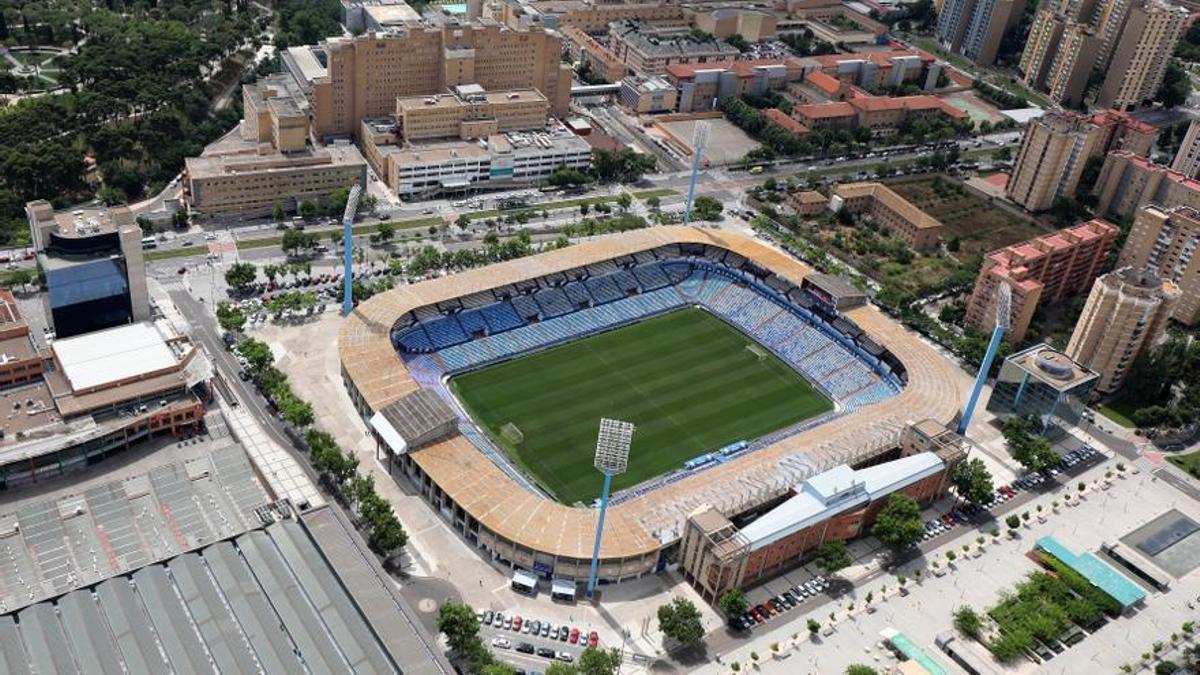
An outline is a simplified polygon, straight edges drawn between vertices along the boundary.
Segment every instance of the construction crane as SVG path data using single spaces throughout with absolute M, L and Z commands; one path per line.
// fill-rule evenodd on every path
M 352 269 L 353 257 L 353 223 L 361 192 L 361 185 L 356 182 L 352 187 L 349 194 L 343 216 L 343 261 L 344 265 L 343 276 L 344 287 L 342 312 L 342 316 L 348 316 L 353 309 L 352 287 L 353 281 Z
M 983 387 L 986 383 L 989 373 L 1003 336 L 1010 326 L 1011 320 L 1011 290 L 1007 283 L 1001 281 L 996 290 L 995 324 L 990 341 L 971 393 L 958 425 L 957 432 L 961 435 L 965 435 Z

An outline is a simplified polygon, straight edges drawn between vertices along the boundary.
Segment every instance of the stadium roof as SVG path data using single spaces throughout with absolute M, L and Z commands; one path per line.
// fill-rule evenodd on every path
M 748 539 L 751 550 L 759 549 L 836 515 L 868 504 L 941 471 L 945 465 L 935 454 L 926 452 L 858 470 L 844 464 L 807 479 L 797 490 L 797 494 L 743 528 L 741 532 Z
M 54 601 L 43 601 L 0 619 L 0 643 L 7 672 L 243 672 L 327 672 L 394 673 L 400 671 L 304 527 L 297 520 L 283 519 L 260 529 L 139 569 L 130 576 L 116 576 L 91 588 L 76 590 Z
M 429 389 L 418 389 L 383 408 L 370 418 L 370 423 L 394 452 L 400 454 L 416 446 L 424 444 L 450 433 L 457 426 L 458 416 L 437 393 Z
M 1147 594 L 1143 589 L 1112 567 L 1091 553 L 1076 554 L 1052 536 L 1045 536 L 1037 539 L 1037 547 L 1053 556 L 1084 577 L 1092 584 L 1121 604 L 1125 609 L 1144 600 Z
M 54 341 L 52 348 L 73 389 L 78 391 L 133 378 L 173 367 L 177 364 L 176 356 L 152 323 L 136 323 Z

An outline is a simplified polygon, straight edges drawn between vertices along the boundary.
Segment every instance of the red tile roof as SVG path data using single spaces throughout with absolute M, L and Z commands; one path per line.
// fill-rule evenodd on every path
M 792 118 L 782 111 L 775 108 L 768 108 L 763 111 L 763 115 L 769 121 L 796 135 L 802 135 L 810 132 L 806 126 Z
M 841 81 L 834 77 L 820 71 L 813 71 L 806 76 L 804 81 L 808 84 L 830 96 L 834 96 L 838 94 L 841 89 L 842 85 Z
M 841 102 L 832 102 L 828 103 L 796 106 L 794 109 L 794 114 L 803 119 L 829 119 L 843 117 L 855 117 L 856 113 L 854 109 L 849 103 Z
M 968 118 L 967 113 L 949 104 L 934 96 L 924 95 L 898 97 L 876 96 L 855 97 L 848 102 L 857 109 L 867 112 L 877 112 L 902 109 L 911 111 L 938 110 L 950 117 L 961 120 Z
M 676 79 L 691 79 L 697 71 L 719 70 L 731 70 L 741 77 L 751 77 L 757 67 L 785 65 L 790 70 L 799 70 L 799 64 L 794 58 L 782 59 L 732 60 L 690 64 L 669 64 L 666 69 L 667 74 Z
M 892 60 L 900 57 L 919 56 L 924 63 L 931 63 L 937 60 L 934 56 L 921 50 L 907 49 L 899 49 L 897 50 L 859 54 L 843 54 L 821 55 L 809 57 L 819 63 L 823 69 L 836 67 L 839 63 L 854 61 L 870 61 L 882 68 L 892 68 Z

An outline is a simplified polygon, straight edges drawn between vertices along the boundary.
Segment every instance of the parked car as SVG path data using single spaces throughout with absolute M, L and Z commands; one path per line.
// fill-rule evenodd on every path
M 491 641 L 492 647 L 500 649 L 508 649 L 512 646 L 508 639 L 501 637 L 496 637 Z
M 538 647 L 536 652 L 539 657 L 547 658 L 552 659 L 556 657 L 556 652 L 554 649 L 546 647 Z
M 580 632 L 578 628 L 572 627 L 569 634 L 569 642 L 572 644 L 576 644 L 578 641 Z
M 588 638 L 588 647 L 596 647 L 598 644 L 598 635 L 596 631 L 590 631 Z
M 531 654 L 535 652 L 535 649 L 533 644 L 526 642 L 521 642 L 516 646 L 515 651 L 522 653 Z

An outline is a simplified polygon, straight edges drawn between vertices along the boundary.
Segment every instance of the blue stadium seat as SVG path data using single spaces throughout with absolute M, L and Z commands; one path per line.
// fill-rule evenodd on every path
M 425 330 L 436 349 L 440 349 L 466 341 L 470 339 L 454 317 L 444 317 L 435 320 L 423 323 Z
M 574 308 L 563 292 L 558 289 L 545 289 L 535 293 L 534 298 L 542 309 L 543 316 L 548 317 L 560 316 L 572 312 Z
M 526 296 L 515 296 L 511 302 L 513 307 L 519 315 L 527 319 L 538 317 L 541 313 L 541 309 L 538 304 L 532 297 Z
M 488 327 L 482 313 L 478 310 L 470 309 L 472 310 L 466 310 L 458 314 L 458 319 L 461 326 L 466 333 L 471 334 L 487 331 Z
M 505 301 L 485 306 L 481 312 L 492 333 L 504 332 L 525 324 L 525 320 L 517 313 L 510 302 Z
M 563 291 L 566 295 L 569 301 L 577 307 L 591 305 L 592 299 L 584 283 L 580 282 L 570 282 L 563 287 Z

